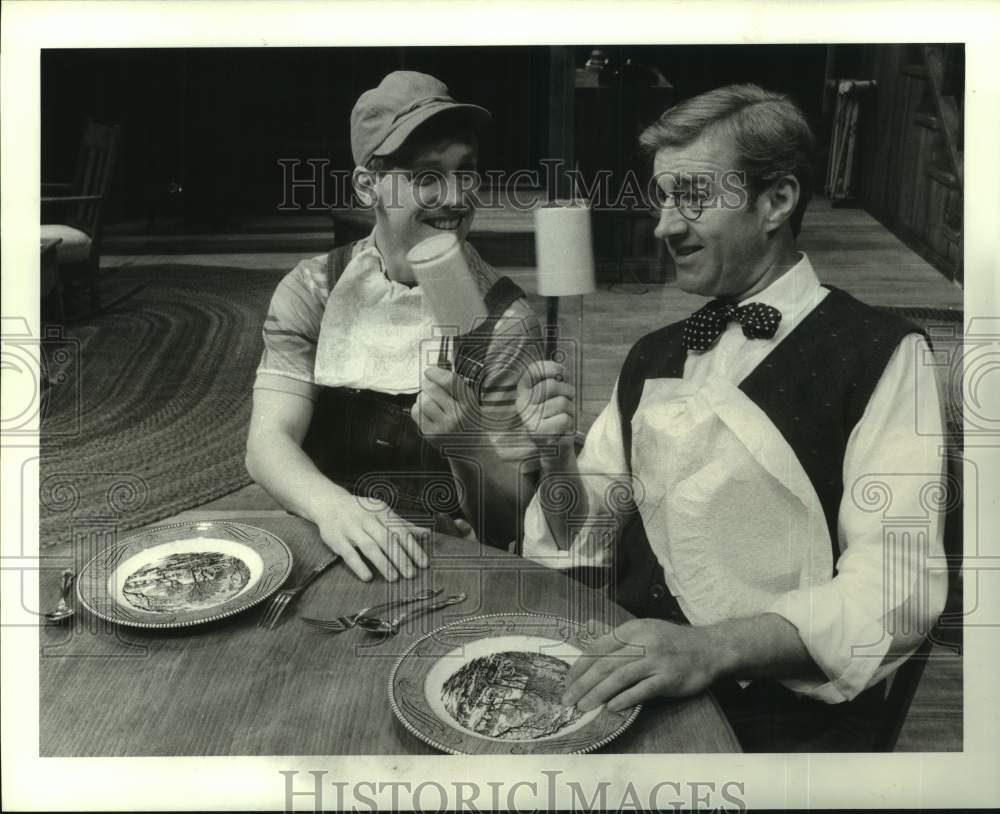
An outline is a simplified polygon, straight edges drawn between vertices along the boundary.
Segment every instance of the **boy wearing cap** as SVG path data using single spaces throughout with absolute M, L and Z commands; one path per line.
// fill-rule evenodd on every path
M 362 580 L 372 578 L 371 565 L 388 580 L 412 576 L 428 562 L 419 542 L 426 532 L 393 510 L 418 520 L 463 513 L 477 523 L 481 538 L 502 545 L 514 538 L 521 476 L 517 464 L 502 461 L 485 431 L 503 425 L 500 415 L 513 414 L 513 393 L 523 365 L 539 357 L 540 326 L 516 285 L 490 267 L 466 241 L 474 213 L 470 199 L 478 158 L 477 128 L 491 117 L 486 109 L 453 101 L 445 84 L 425 74 L 397 70 L 359 98 L 350 117 L 355 189 L 362 204 L 375 212 L 376 226 L 368 238 L 300 263 L 278 284 L 263 329 L 265 349 L 257 374 L 247 450 L 247 471 L 286 508 L 316 523 L 324 540 Z M 407 252 L 426 237 L 454 233 L 491 316 L 478 335 L 482 371 L 474 389 L 448 369 L 427 364 L 434 322 L 406 258 Z M 460 450 L 442 454 L 445 440 L 460 443 Z M 472 530 L 459 518 L 459 529 Z

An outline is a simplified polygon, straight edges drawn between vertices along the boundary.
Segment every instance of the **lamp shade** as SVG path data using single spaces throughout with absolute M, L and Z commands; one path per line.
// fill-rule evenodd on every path
M 556 205 L 541 207 L 535 211 L 536 250 L 538 269 L 538 293 L 543 296 L 567 296 L 592 293 L 596 288 L 591 232 L 591 210 L 586 204 L 578 202 L 564 202 Z

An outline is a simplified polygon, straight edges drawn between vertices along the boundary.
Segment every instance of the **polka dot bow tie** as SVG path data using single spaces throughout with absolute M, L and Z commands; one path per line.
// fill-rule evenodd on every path
M 762 302 L 739 306 L 714 300 L 692 314 L 685 322 L 683 330 L 683 343 L 688 350 L 705 351 L 715 343 L 730 321 L 736 321 L 741 325 L 744 335 L 751 339 L 773 337 L 781 320 L 781 313 L 775 308 Z

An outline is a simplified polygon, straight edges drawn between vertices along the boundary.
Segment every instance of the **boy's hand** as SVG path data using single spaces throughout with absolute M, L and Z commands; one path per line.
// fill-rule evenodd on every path
M 317 523 L 322 540 L 329 548 L 343 557 L 344 561 L 356 576 L 365 581 L 371 580 L 373 575 L 361 557 L 359 551 L 389 581 L 395 581 L 400 575 L 408 579 L 416 575 L 418 568 L 426 568 L 430 561 L 420 545 L 429 539 L 430 532 L 403 520 L 381 501 L 358 497 L 345 492 L 331 504 L 329 511 L 319 518 Z
M 476 429 L 475 413 L 478 409 L 478 403 L 472 390 L 463 378 L 444 368 L 430 366 L 425 368 L 420 393 L 410 413 L 421 433 L 431 444 L 438 446 L 450 436 Z

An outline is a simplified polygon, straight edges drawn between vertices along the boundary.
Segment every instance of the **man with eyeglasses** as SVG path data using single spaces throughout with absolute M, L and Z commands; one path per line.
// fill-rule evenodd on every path
M 558 454 L 542 458 L 542 481 L 525 517 L 524 554 L 559 568 L 607 567 L 612 597 L 638 617 L 604 636 L 570 670 L 564 702 L 588 711 L 605 702 L 615 710 L 658 696 L 684 696 L 711 689 L 747 751 L 869 751 L 883 718 L 886 681 L 926 636 L 945 603 L 946 572 L 929 564 L 943 561 L 941 514 L 921 496 L 942 486 L 941 417 L 933 371 L 922 362 L 929 347 L 919 328 L 820 283 L 807 257 L 795 245 L 812 189 L 813 136 L 800 110 L 784 96 L 745 84 L 714 90 L 670 109 L 640 136 L 653 161 L 660 206 L 656 231 L 675 261 L 679 288 L 713 299 L 689 318 L 642 337 L 626 358 L 610 402 L 591 428 L 578 460 L 572 446 L 574 392 L 553 363 L 539 364 L 522 390 L 520 405 L 540 445 L 558 445 Z M 882 516 L 861 491 L 876 473 L 912 473 L 911 486 L 892 491 L 893 514 L 929 517 L 926 540 L 884 533 Z M 557 485 L 574 490 L 576 506 L 545 499 Z
M 446 520 L 446 529 L 502 546 L 514 538 L 519 516 L 515 499 L 527 489 L 516 461 L 500 459 L 493 437 L 507 415 L 516 422 L 513 391 L 526 360 L 540 358 L 540 326 L 518 287 L 487 264 L 466 240 L 473 218 L 479 130 L 491 117 L 484 108 L 455 102 L 444 83 L 426 74 L 397 70 L 360 96 L 350 116 L 354 188 L 362 204 L 375 213 L 375 227 L 367 238 L 298 264 L 277 286 L 263 327 L 264 353 L 257 373 L 247 448 L 247 469 L 284 507 L 316 523 L 323 539 L 361 579 L 369 580 L 374 569 L 390 580 L 412 577 L 429 562 L 420 544 L 426 531 L 415 523 L 422 519 Z M 470 356 L 481 371 L 472 388 L 449 368 L 426 363 L 435 347 L 433 317 L 405 256 L 422 239 L 443 234 L 455 235 L 491 316 L 476 334 Z M 461 454 L 447 455 L 446 443 L 458 439 Z

